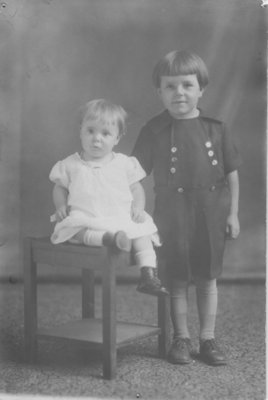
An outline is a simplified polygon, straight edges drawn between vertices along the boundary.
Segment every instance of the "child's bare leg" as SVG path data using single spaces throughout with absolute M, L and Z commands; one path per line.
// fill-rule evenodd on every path
M 156 256 L 151 240 L 150 236 L 145 236 L 139 238 L 133 239 L 133 248 L 137 264 L 140 267 L 141 275 L 140 281 L 137 290 L 140 292 L 158 296 L 159 295 L 165 295 L 169 293 L 162 285 L 156 274 L 157 268 L 157 263 Z
M 84 244 L 90 246 L 110 246 L 115 248 L 119 250 L 130 251 L 131 247 L 131 240 L 126 236 L 125 232 L 121 231 L 114 233 L 103 231 L 94 230 L 86 228 L 81 230 L 75 235 L 74 235 L 70 242 Z

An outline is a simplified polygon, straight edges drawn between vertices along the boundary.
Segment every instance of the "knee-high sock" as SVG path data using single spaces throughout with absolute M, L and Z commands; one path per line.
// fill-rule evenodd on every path
M 174 333 L 174 337 L 188 338 L 190 337 L 188 329 L 187 321 L 188 305 L 188 282 L 181 282 L 178 284 L 174 284 L 172 285 L 170 302 L 171 306 L 171 317 L 173 325 Z
M 201 279 L 196 281 L 196 289 L 197 305 L 199 317 L 200 325 L 200 341 L 214 338 L 215 325 L 216 321 L 217 308 L 218 298 L 218 293 L 216 279 L 210 280 L 205 280 Z
M 85 245 L 92 246 L 102 246 L 103 244 L 103 237 L 105 232 L 101 231 L 97 231 L 89 229 L 87 229 L 84 234 L 83 241 Z
M 156 268 L 156 255 L 154 250 L 152 249 L 145 249 L 147 250 L 142 250 L 135 253 L 135 258 L 138 266 L 141 267 L 147 266 L 148 267 Z

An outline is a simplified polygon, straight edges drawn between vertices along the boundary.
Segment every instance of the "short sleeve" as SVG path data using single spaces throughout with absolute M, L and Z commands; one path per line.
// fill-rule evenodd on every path
M 62 161 L 58 161 L 53 167 L 49 175 L 49 179 L 53 182 L 62 186 L 66 188 L 68 188 L 70 181 L 69 173 L 68 173 L 66 161 L 65 163 L 63 159 Z
M 137 182 L 142 180 L 146 175 L 145 171 L 144 170 L 141 166 L 139 162 L 135 157 L 132 156 L 127 158 L 126 167 L 126 172 L 129 185 L 130 185 Z
M 222 141 L 223 149 L 223 154 L 224 170 L 225 174 L 228 174 L 238 169 L 238 167 L 242 164 L 242 160 L 238 150 L 234 139 L 227 128 L 225 124 L 223 127 L 223 143 Z
M 152 171 L 153 165 L 153 153 L 152 149 L 153 143 L 153 137 L 152 139 L 153 132 L 146 126 L 144 126 L 141 131 L 139 135 L 133 150 L 132 155 L 137 158 L 143 168 L 146 172 L 147 176 L 148 174 L 149 176 Z

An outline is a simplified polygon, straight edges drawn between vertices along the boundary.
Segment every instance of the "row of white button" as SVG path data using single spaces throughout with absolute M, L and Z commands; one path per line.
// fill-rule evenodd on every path
M 212 147 L 212 143 L 209 141 L 208 140 L 205 144 L 205 145 L 207 148 L 211 148 Z M 209 157 L 213 157 L 214 156 L 214 152 L 213 150 L 209 150 L 208 153 Z M 171 166 L 170 171 L 173 175 L 176 171 L 176 168 L 172 167 Z M 177 151 L 177 147 L 173 146 L 171 149 L 171 152 L 174 153 Z M 214 166 L 218 164 L 218 161 L 215 159 L 212 160 L 212 165 Z M 172 157 L 171 160 L 172 162 L 176 162 L 178 160 L 177 157 Z

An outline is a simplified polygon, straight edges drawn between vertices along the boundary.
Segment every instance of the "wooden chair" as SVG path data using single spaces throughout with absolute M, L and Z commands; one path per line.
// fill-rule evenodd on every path
M 165 357 L 169 343 L 170 337 L 169 333 L 170 329 L 168 306 L 169 301 L 168 297 L 155 298 L 158 303 L 158 323 L 154 326 L 134 323 L 118 322 L 116 318 L 116 266 L 129 264 L 129 254 L 124 252 L 114 252 L 111 248 L 101 247 L 91 247 L 67 243 L 54 245 L 50 242 L 49 238 L 26 238 L 24 244 L 24 310 L 25 348 L 27 360 L 33 363 L 36 359 L 38 338 L 62 338 L 102 349 L 103 365 L 103 377 L 110 380 L 116 376 L 116 370 L 117 348 L 136 340 L 153 335 L 158 335 L 158 348 L 160 357 Z M 37 264 L 45 264 L 53 266 L 74 267 L 82 270 L 81 278 L 82 296 L 81 300 L 82 312 L 82 318 L 76 321 L 72 321 L 59 326 L 46 329 L 38 329 L 37 316 Z M 95 271 L 101 271 L 102 299 L 102 320 L 94 317 L 94 297 Z

